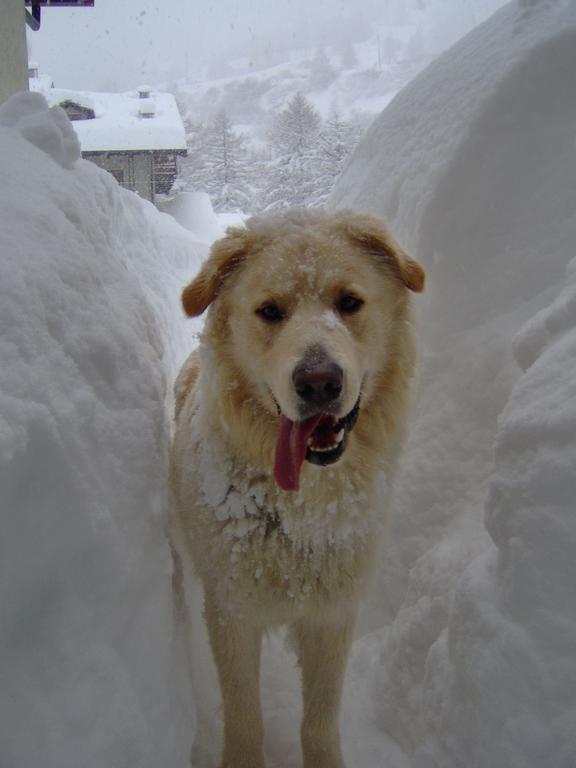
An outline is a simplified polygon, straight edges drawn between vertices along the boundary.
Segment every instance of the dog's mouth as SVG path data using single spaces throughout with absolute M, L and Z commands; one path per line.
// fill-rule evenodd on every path
M 320 413 L 303 421 L 292 421 L 280 413 L 274 468 L 274 477 L 280 488 L 286 491 L 298 491 L 300 472 L 305 459 L 315 465 L 325 466 L 334 463 L 340 459 L 346 448 L 348 434 L 355 424 L 359 415 L 360 399 L 346 416 L 338 420 L 332 414 Z

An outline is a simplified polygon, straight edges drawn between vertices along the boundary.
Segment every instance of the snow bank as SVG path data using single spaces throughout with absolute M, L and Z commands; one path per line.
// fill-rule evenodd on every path
M 43 96 L 37 93 L 23 93 L 11 99 L 3 105 L 0 115 L 0 124 L 15 129 L 31 143 L 43 150 L 56 162 L 64 168 L 71 168 L 80 157 L 80 144 L 77 136 L 63 109 L 57 106 L 50 108 Z
M 349 696 L 366 691 L 363 729 L 371 722 L 399 744 L 412 765 L 423 768 L 575 766 L 576 715 L 573 702 L 576 632 L 570 591 L 574 583 L 574 474 L 573 383 L 576 379 L 573 281 L 555 301 L 576 239 L 575 143 L 576 127 L 573 74 L 576 70 L 576 6 L 564 0 L 540 3 L 513 2 L 447 52 L 405 89 L 376 120 L 341 176 L 331 202 L 332 207 L 350 206 L 384 215 L 401 238 L 427 266 L 430 286 L 419 316 L 423 339 L 420 389 L 416 417 L 398 490 L 387 558 L 381 569 L 379 594 L 372 599 L 363 626 L 373 631 L 357 642 L 355 651 L 361 673 L 350 668 Z M 404 763 L 381 745 L 393 768 Z
M 205 192 L 195 192 L 181 192 L 160 204 L 161 210 L 169 214 L 184 228 L 194 233 L 195 237 L 209 245 L 216 239 L 223 236 L 225 229 L 220 222 L 213 209 L 209 195 Z
M 428 657 L 423 703 L 428 736 L 418 751 L 421 765 L 472 765 L 482 768 L 505 766 L 572 768 L 576 763 L 576 604 L 573 593 L 576 576 L 575 468 L 576 464 L 576 260 L 571 262 L 566 286 L 551 306 L 536 315 L 522 330 L 515 341 L 517 362 L 527 369 L 516 386 L 499 420 L 495 459 L 486 506 L 486 526 L 495 544 L 473 562 L 458 585 L 447 631 L 440 636 Z
M 178 290 L 197 266 L 205 250 L 172 220 L 117 185 L 111 176 L 78 157 L 78 142 L 61 109 L 50 109 L 39 94 L 22 94 L 0 108 L 0 606 L 0 764 L 6 768 L 134 766 L 187 766 L 194 729 L 193 705 L 184 663 L 184 643 L 171 592 L 171 557 L 165 534 L 168 422 L 164 405 L 166 387 L 164 371 L 175 369 L 190 342 L 178 313 Z
M 399 237 L 429 265 L 431 305 L 426 319 L 441 333 L 473 326 L 502 311 L 502 307 L 534 295 L 540 286 L 560 281 L 571 254 L 564 224 L 571 214 L 574 105 L 571 74 L 574 70 L 574 4 L 566 0 L 537 3 L 511 3 L 445 53 L 398 95 L 374 123 L 353 154 L 330 201 L 333 207 L 353 207 L 386 215 Z M 500 279 L 492 279 L 496 269 Z M 475 278 L 466 280 L 471 271 Z M 546 252 L 546 259 L 536 256 Z

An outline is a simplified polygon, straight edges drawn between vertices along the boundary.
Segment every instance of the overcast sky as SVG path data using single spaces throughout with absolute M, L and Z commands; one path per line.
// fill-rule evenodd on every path
M 269 39 L 273 45 L 292 46 L 297 36 L 321 45 L 323 31 L 341 22 L 343 29 L 349 28 L 351 17 L 364 18 L 369 25 L 377 14 L 397 21 L 412 8 L 425 5 L 449 8 L 451 14 L 474 14 L 474 6 L 499 5 L 503 0 L 95 0 L 95 8 L 47 8 L 42 10 L 42 25 L 40 31 L 28 34 L 30 58 L 39 63 L 42 72 L 51 74 L 57 86 L 91 90 L 127 90 L 143 82 L 160 83 L 183 77 L 198 79 L 202 66 L 231 48 L 236 52 L 247 50 L 251 40 Z
M 38 32 L 28 34 L 30 58 L 38 62 L 42 71 L 52 75 L 57 86 L 101 90 L 129 89 L 144 80 L 156 82 L 186 75 L 194 79 L 202 62 L 206 63 L 232 45 L 236 49 L 256 36 L 273 38 L 297 22 L 305 29 L 323 18 L 358 12 L 359 2 L 369 8 L 374 0 L 244 0 L 117 0 L 95 0 L 95 8 L 47 8 L 42 10 L 42 26 Z

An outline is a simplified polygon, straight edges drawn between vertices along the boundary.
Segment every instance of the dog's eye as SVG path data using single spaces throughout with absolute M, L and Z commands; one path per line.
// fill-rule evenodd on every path
M 346 294 L 341 296 L 337 302 L 336 306 L 339 312 L 343 314 L 354 314 L 364 305 L 364 301 L 358 297 L 352 294 Z
M 285 318 L 285 314 L 275 303 L 268 303 L 256 310 L 256 314 L 269 323 L 279 323 Z

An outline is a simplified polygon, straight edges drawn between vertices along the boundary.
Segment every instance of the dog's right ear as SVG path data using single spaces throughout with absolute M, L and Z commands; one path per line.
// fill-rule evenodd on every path
M 253 236 L 247 229 L 233 227 L 228 229 L 225 237 L 215 242 L 211 249 L 209 257 L 203 265 L 199 273 L 189 285 L 185 287 L 182 293 L 182 303 L 184 310 L 188 316 L 193 317 L 201 315 L 217 296 L 226 280 L 245 258 L 252 244 Z

